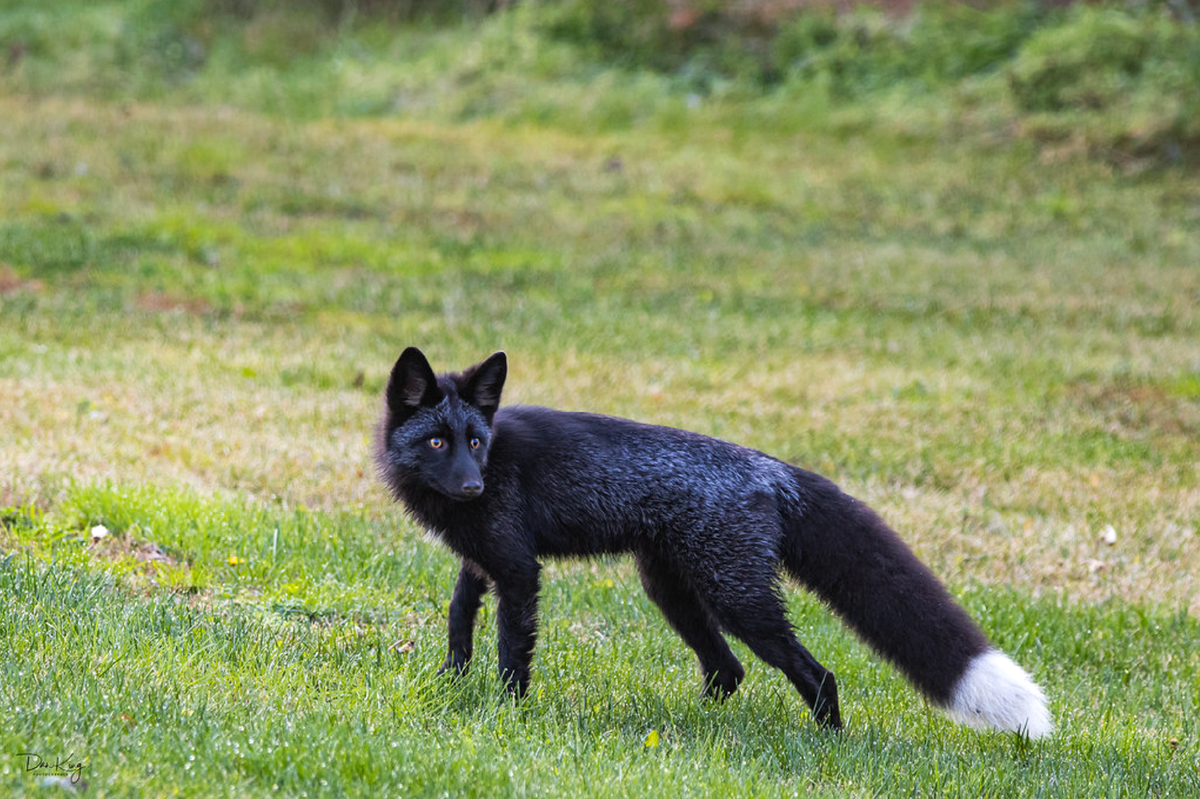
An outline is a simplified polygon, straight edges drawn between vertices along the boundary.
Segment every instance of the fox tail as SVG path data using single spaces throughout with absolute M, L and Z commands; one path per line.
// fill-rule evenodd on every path
M 800 507 L 790 514 L 792 521 L 782 556 L 787 572 L 818 595 L 879 654 L 894 664 L 916 687 L 957 722 L 980 729 L 991 728 L 1020 733 L 1031 739 L 1044 738 L 1054 729 L 1043 692 L 1020 666 L 995 647 L 931 572 L 876 513 L 820 475 L 797 469 Z

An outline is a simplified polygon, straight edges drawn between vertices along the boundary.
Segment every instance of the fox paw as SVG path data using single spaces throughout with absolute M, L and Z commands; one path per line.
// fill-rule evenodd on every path
M 735 693 L 744 677 L 744 670 L 740 664 L 735 663 L 724 668 L 705 673 L 704 686 L 704 697 L 721 701 Z
M 447 674 L 456 677 L 465 675 L 469 669 L 469 658 L 460 655 L 450 654 L 436 673 L 440 676 Z

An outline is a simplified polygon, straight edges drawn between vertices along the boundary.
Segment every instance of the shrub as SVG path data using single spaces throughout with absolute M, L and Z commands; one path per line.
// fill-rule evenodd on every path
M 1019 106 L 1025 111 L 1057 111 L 1075 108 L 1102 108 L 1113 104 L 1121 94 L 1135 86 L 1148 61 L 1164 48 L 1174 49 L 1183 45 L 1185 29 L 1158 13 L 1135 17 L 1121 9 L 1081 6 L 1060 24 L 1038 30 L 1021 48 L 1009 72 L 1012 91 Z
M 1178 159 L 1188 145 L 1200 142 L 1200 28 L 1180 23 L 1158 9 L 1138 13 L 1119 8 L 1082 5 L 1071 8 L 1060 23 L 1042 28 L 1025 42 L 1008 69 L 1008 82 L 1016 108 L 1027 115 L 1023 129 L 1040 138 L 1074 138 L 1090 149 L 1142 155 L 1156 154 Z
M 824 76 L 840 91 L 855 94 L 902 81 L 918 80 L 931 85 L 994 69 L 1007 61 L 1048 12 L 1045 6 L 1031 2 L 1004 3 L 984 10 L 957 3 L 931 3 L 917 7 L 909 16 L 898 17 L 865 7 L 846 14 L 802 3 L 756 2 L 724 3 L 708 0 L 669 3 L 665 0 L 629 0 L 615 3 L 604 0 L 544 0 L 539 9 L 540 26 L 547 35 L 577 44 L 597 59 L 626 66 L 692 74 L 708 71 L 713 78 L 746 80 L 767 87 L 786 78 Z
M 961 4 L 933 3 L 918 7 L 905 19 L 893 19 L 877 13 L 859 11 L 852 15 L 836 17 L 829 13 L 807 12 L 799 15 L 780 28 L 773 47 L 775 60 L 783 70 L 795 76 L 825 75 L 844 94 L 857 95 L 904 82 L 915 82 L 931 89 L 963 78 L 1000 69 L 1034 30 L 1046 12 L 1032 3 L 1008 4 L 996 9 L 982 10 Z

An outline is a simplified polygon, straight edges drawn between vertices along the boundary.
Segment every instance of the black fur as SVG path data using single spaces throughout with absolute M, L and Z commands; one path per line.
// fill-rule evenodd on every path
M 784 613 L 778 577 L 780 569 L 815 591 L 882 655 L 894 663 L 933 701 L 945 705 L 971 659 L 989 648 L 988 640 L 930 572 L 874 512 L 823 477 L 746 448 L 690 432 L 597 415 L 521 406 L 498 408 L 507 366 L 502 352 L 463 372 L 436 377 L 420 351 L 410 347 L 400 356 L 390 378 L 377 451 L 380 476 L 413 516 L 458 554 L 463 563 L 450 608 L 449 652 L 442 670 L 465 671 L 471 657 L 473 625 L 483 594 L 490 589 L 497 597 L 499 666 L 511 691 L 525 693 L 537 629 L 540 558 L 632 552 L 647 592 L 683 640 L 698 653 L 707 694 L 724 697 L 736 690 L 745 672 L 722 635 L 737 635 L 760 658 L 783 671 L 825 726 L 841 727 L 835 679 L 799 642 Z

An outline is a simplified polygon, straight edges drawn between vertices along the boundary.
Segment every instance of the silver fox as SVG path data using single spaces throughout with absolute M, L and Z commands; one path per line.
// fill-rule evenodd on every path
M 527 690 L 537 629 L 540 558 L 630 552 L 635 557 L 646 592 L 699 659 L 707 695 L 723 698 L 736 690 L 745 673 L 722 634 L 737 636 L 761 659 L 784 672 L 823 726 L 842 727 L 835 677 L 800 644 L 784 612 L 779 585 L 781 572 L 812 590 L 878 653 L 898 667 L 921 692 L 958 722 L 1041 738 L 1053 731 L 1044 693 L 1017 664 L 996 648 L 935 577 L 875 512 L 827 479 L 753 450 L 690 432 L 604 416 L 523 406 L 499 407 L 508 364 L 501 352 L 462 372 L 437 376 L 420 350 L 409 347 L 391 371 L 376 447 L 380 477 L 410 513 L 463 560 L 449 613 L 449 651 L 442 671 L 465 672 L 472 654 L 474 622 L 484 594 L 491 589 L 497 600 L 499 668 L 509 690 L 520 696 Z

